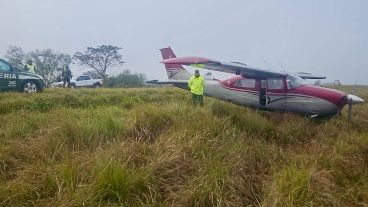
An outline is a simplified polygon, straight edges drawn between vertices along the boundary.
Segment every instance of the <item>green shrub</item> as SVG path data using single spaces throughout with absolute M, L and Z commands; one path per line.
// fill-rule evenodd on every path
M 97 163 L 95 187 L 97 196 L 96 199 L 111 202 L 118 202 L 129 206 L 138 204 L 146 201 L 144 200 L 150 198 L 152 192 L 151 183 L 152 181 L 149 173 L 143 169 L 137 169 L 133 170 L 127 169 L 122 165 L 112 160 L 108 161 L 102 161 L 99 163 Z

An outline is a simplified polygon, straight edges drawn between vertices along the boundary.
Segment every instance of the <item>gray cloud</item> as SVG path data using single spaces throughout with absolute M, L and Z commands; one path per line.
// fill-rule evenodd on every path
M 100 44 L 115 44 L 123 47 L 123 53 L 126 63 L 124 67 L 136 72 L 146 73 L 149 78 L 166 78 L 163 67 L 158 63 L 161 59 L 158 49 L 171 45 L 178 55 L 198 55 L 226 61 L 238 61 L 265 68 L 264 58 L 273 70 L 280 70 L 284 64 L 288 71 L 294 72 L 303 71 L 316 73 L 328 76 L 330 80 L 340 79 L 345 83 L 353 83 L 358 76 L 360 84 L 368 84 L 368 39 L 367 14 L 368 1 L 360 0 L 349 1 L 337 0 L 327 0 L 295 1 L 291 0 L 267 1 L 222 0 L 218 1 L 203 0 L 199 1 L 160 0 L 156 1 L 148 0 L 108 0 L 104 1 L 96 0 L 1 0 L 2 8 L 0 14 L 1 35 L 0 54 L 4 54 L 9 45 L 18 45 L 29 51 L 38 48 L 48 48 L 72 54 L 89 46 L 96 46 Z

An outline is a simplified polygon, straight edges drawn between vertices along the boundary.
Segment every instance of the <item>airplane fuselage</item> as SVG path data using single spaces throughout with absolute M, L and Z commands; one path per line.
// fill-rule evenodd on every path
M 240 75 L 223 81 L 211 80 L 206 80 L 204 94 L 207 96 L 226 101 L 239 105 L 251 107 L 264 110 L 277 111 L 287 111 L 309 115 L 332 115 L 340 112 L 343 107 L 346 103 L 346 94 L 340 91 L 303 84 L 292 86 L 288 77 L 280 78 L 263 79 L 261 78 L 246 78 Z M 188 86 L 184 83 L 179 84 L 173 84 L 177 87 L 188 90 Z
M 302 114 L 315 116 L 320 115 L 324 116 L 339 113 L 346 104 L 349 104 L 349 112 L 353 105 L 366 102 L 357 96 L 339 91 L 322 87 L 313 86 L 306 84 L 305 79 L 324 79 L 327 77 L 305 73 L 289 74 L 285 72 L 277 72 L 249 66 L 243 63 L 233 62 L 229 63 L 206 58 L 193 56 L 177 57 L 170 47 L 161 49 L 162 58 L 168 75 L 169 81 L 153 81 L 152 83 L 164 84 L 168 83 L 180 88 L 188 90 L 187 83 L 192 74 L 186 70 L 183 66 L 187 66 L 221 72 L 236 74 L 237 75 L 229 79 L 221 81 L 213 80 L 206 80 L 204 94 L 211 97 L 241 105 L 248 106 L 264 110 L 279 111 L 288 111 Z

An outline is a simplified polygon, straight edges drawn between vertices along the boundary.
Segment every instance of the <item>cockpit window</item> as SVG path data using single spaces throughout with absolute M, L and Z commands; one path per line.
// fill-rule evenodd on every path
M 300 77 L 296 75 L 290 74 L 289 73 L 286 79 L 287 83 L 288 90 L 289 89 L 290 89 L 298 87 L 306 84 L 306 81 Z

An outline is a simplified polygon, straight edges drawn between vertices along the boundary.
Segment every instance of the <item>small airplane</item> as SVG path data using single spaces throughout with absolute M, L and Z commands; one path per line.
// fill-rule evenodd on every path
M 204 69 L 235 74 L 235 76 L 225 80 L 207 79 L 206 77 L 204 95 L 233 103 L 239 105 L 248 106 L 262 110 L 275 111 L 284 111 L 293 112 L 306 115 L 313 117 L 320 116 L 327 116 L 339 114 L 345 105 L 349 104 L 350 111 L 353 104 L 357 104 L 365 102 L 362 98 L 336 90 L 320 87 L 310 85 L 306 83 L 305 79 L 325 79 L 326 77 L 315 75 L 308 73 L 294 73 L 276 72 L 252 67 L 240 62 L 232 62 L 228 63 L 201 57 L 177 57 L 170 47 L 161 49 L 161 53 L 163 58 L 162 62 L 165 66 L 169 81 L 160 81 L 156 80 L 147 82 L 154 84 L 170 84 L 176 87 L 188 90 L 188 80 L 193 75 L 182 66 L 189 66 Z

